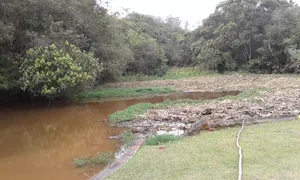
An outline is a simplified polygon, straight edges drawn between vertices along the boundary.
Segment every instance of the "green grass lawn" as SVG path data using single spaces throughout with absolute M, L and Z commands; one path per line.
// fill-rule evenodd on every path
M 199 136 L 186 138 L 182 140 L 159 146 L 144 146 L 138 152 L 130 161 L 115 174 L 106 179 L 114 180 L 125 179 L 132 180 L 148 179 L 150 180 L 157 179 L 193 179 L 197 180 L 218 179 L 237 179 L 238 167 L 238 151 L 236 145 L 236 136 L 240 127 L 236 127 L 208 133 L 209 132 L 202 133 Z M 295 121 L 275 122 L 250 126 L 246 126 L 241 136 L 241 143 L 243 150 L 243 179 L 276 179 L 280 180 L 285 179 L 299 179 L 300 175 L 300 120 Z

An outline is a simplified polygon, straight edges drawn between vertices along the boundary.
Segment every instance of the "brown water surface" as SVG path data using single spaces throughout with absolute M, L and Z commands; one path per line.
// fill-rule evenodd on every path
M 19 106 L 1 107 L 0 112 L 0 179 L 7 180 L 67 180 L 65 179 L 80 180 L 87 179 L 86 174 L 90 176 L 99 172 L 102 167 L 90 168 L 75 168 L 71 163 L 73 159 L 85 155 L 93 155 L 99 152 L 117 152 L 120 141 L 107 139 L 107 137 L 120 134 L 125 129 L 110 127 L 103 120 L 107 118 L 109 114 L 126 108 L 131 105 L 139 103 L 159 103 L 167 100 L 190 99 L 200 100 L 207 99 L 213 99 L 227 95 L 237 95 L 239 92 L 219 92 L 217 93 L 197 93 L 175 94 L 163 96 L 150 97 L 131 99 L 116 99 L 98 103 L 80 104 L 75 104 L 63 103 L 43 105 L 27 105 Z

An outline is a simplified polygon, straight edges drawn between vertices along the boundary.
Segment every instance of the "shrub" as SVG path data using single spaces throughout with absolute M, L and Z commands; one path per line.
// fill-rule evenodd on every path
M 87 82 L 92 82 L 96 76 L 97 72 L 101 71 L 101 65 L 98 64 L 98 60 L 94 58 L 92 54 L 81 51 L 79 48 L 66 42 L 64 48 L 59 49 L 53 44 L 49 47 L 41 47 L 37 49 L 31 49 L 27 51 L 25 60 L 24 61 L 20 68 L 21 75 L 22 75 L 19 81 L 21 87 L 24 91 L 26 90 L 37 96 L 42 96 L 46 97 L 50 99 L 61 96 L 65 95 L 66 91 L 71 89 L 75 89 Z

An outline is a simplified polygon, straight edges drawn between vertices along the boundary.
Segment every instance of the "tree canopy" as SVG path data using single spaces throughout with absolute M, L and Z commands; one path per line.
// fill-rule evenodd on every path
M 193 32 L 193 42 L 192 46 L 193 54 L 193 59 L 201 66 L 208 69 L 221 71 L 242 69 L 262 73 L 297 73 L 299 70 L 298 62 L 299 52 L 299 25 L 300 21 L 299 12 L 299 7 L 291 1 L 277 0 L 227 0 L 219 4 L 216 8 L 215 12 L 202 22 L 204 24 Z
M 300 9 L 293 1 L 281 0 L 226 0 L 218 4 L 214 12 L 196 29 L 192 31 L 182 28 L 181 20 L 176 17 L 161 18 L 137 13 L 129 13 L 124 17 L 120 17 L 116 14 L 112 14 L 96 0 L 2 0 L 0 4 L 0 91 L 19 92 L 23 90 L 32 94 L 42 96 L 47 96 L 56 94 L 63 95 L 63 91 L 84 85 L 79 82 L 91 79 L 90 85 L 99 84 L 109 81 L 117 81 L 121 76 L 142 74 L 163 76 L 169 67 L 198 66 L 205 70 L 211 70 L 219 72 L 241 70 L 259 73 L 300 73 Z M 60 62 L 47 69 L 40 69 L 48 63 L 56 62 Z M 73 79 L 60 83 L 62 77 L 69 77 Z M 70 46 L 66 46 L 65 42 L 71 43 L 74 51 L 70 51 Z M 72 72 L 78 74 L 71 77 Z M 49 79 L 49 81 L 41 81 L 41 79 Z M 48 73 L 40 75 L 47 70 Z M 73 52 L 77 56 L 72 56 Z M 93 71 L 100 68 L 101 70 Z

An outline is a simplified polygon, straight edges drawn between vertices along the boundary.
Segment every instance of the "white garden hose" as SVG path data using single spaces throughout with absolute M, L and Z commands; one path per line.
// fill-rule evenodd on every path
M 245 119 L 242 124 L 242 126 L 238 134 L 236 143 L 238 148 L 239 148 L 239 171 L 238 180 L 242 180 L 242 157 L 243 159 L 242 152 L 242 148 L 239 143 L 240 135 L 244 128 Z

